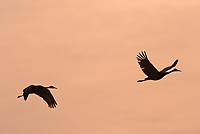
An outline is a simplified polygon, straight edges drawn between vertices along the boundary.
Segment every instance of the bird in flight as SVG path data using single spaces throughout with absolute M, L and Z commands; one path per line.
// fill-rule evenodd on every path
M 56 89 L 57 89 L 57 88 L 53 86 L 45 87 L 44 87 L 40 85 L 31 85 L 29 86 L 23 90 L 23 94 L 18 96 L 17 98 L 19 98 L 23 96 L 25 101 L 27 100 L 28 95 L 33 93 L 36 94 L 44 99 L 47 103 L 50 108 L 55 108 L 57 104 L 53 96 L 49 90 L 48 90 L 49 88 Z
M 138 80 L 137 82 L 142 82 L 148 80 L 158 80 L 162 78 L 166 75 L 171 73 L 177 71 L 181 72 L 181 70 L 176 69 L 176 68 L 170 71 L 167 70 L 169 70 L 174 67 L 175 67 L 178 62 L 178 58 L 171 66 L 169 66 L 160 71 L 157 70 L 151 63 L 148 59 L 147 55 L 145 51 L 144 51 L 140 53 L 139 53 L 136 58 L 137 58 L 139 64 L 141 69 L 142 69 L 142 70 L 148 77 L 142 80 Z

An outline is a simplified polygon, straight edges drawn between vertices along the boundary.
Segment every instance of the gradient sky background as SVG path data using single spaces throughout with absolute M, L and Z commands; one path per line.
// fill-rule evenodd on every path
M 0 134 L 34 134 L 38 133 L 49 134 L 200 134 L 200 94 L 199 83 L 200 65 L 199 61 L 200 39 L 200 4 L 199 0 L 147 0 L 140 1 L 136 0 L 102 0 L 98 1 L 90 0 L 81 1 L 75 0 L 58 0 L 54 1 L 44 0 L 36 0 L 32 1 L 22 0 L 0 0 L 0 11 L 0 58 L 1 65 L 0 68 L 0 91 L 1 95 L 0 100 L 1 104 L 0 115 Z M 146 77 L 140 69 L 135 56 L 142 50 L 146 51 L 151 62 L 160 70 L 165 67 L 172 64 L 176 59 L 180 59 L 177 68 L 182 70 L 182 73 L 174 73 L 165 77 L 159 81 L 149 81 L 142 83 L 138 83 L 135 81 Z M 45 86 L 54 85 L 59 89 L 51 90 L 58 104 L 57 109 L 52 109 L 48 108 L 46 103 L 39 97 L 31 94 L 26 102 L 22 99 L 15 98 L 22 93 L 22 90 L 31 84 L 40 84 Z

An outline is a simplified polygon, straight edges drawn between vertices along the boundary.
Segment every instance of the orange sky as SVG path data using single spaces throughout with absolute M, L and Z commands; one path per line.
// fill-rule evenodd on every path
M 1 64 L 0 68 L 1 94 L 0 101 L 2 102 L 0 113 L 0 133 L 5 134 L 34 134 L 38 133 L 59 134 L 190 134 L 200 134 L 200 94 L 199 83 L 200 65 L 199 61 L 200 23 L 200 2 L 196 0 L 150 0 L 137 1 L 135 0 L 106 0 L 96 1 L 88 0 L 82 1 L 70 0 L 66 1 L 60 0 L 53 1 L 41 0 L 39 1 L 13 0 L 1 1 L 0 8 L 0 57 Z M 142 50 L 146 51 L 151 62 L 160 70 L 165 67 L 172 64 L 176 59 L 180 59 L 177 68 L 182 70 L 182 73 L 173 73 L 165 77 L 159 81 L 149 81 L 141 83 L 135 82 L 139 79 L 142 79 L 146 77 L 140 69 L 135 57 Z M 57 109 L 52 109 L 48 108 L 46 103 L 39 97 L 31 94 L 26 102 L 22 99 L 15 98 L 22 93 L 22 90 L 31 84 L 40 84 L 45 86 L 54 85 L 59 90 L 51 90 L 58 104 Z

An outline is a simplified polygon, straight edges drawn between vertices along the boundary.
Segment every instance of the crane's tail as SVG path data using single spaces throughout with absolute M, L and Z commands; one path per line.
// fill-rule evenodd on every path
M 24 95 L 20 95 L 16 98 L 19 98 L 23 96 Z

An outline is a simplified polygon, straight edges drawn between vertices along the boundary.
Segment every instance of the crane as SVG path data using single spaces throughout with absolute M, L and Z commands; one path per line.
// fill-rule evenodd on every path
M 147 55 L 145 51 L 143 51 L 136 56 L 138 57 L 136 57 L 140 66 L 140 67 L 142 70 L 148 77 L 143 80 L 139 80 L 136 82 L 142 82 L 148 80 L 158 80 L 162 78 L 166 75 L 171 73 L 177 71 L 181 72 L 181 70 L 176 69 L 176 68 L 170 71 L 167 70 L 169 70 L 174 67 L 175 67 L 178 62 L 178 58 L 171 66 L 169 66 L 160 71 L 157 70 L 151 63 L 148 59 Z
M 52 86 L 45 87 L 40 85 L 31 85 L 29 86 L 23 90 L 23 94 L 18 96 L 17 98 L 19 98 L 23 96 L 25 101 L 26 101 L 29 94 L 34 94 L 32 93 L 36 94 L 44 99 L 47 103 L 50 108 L 55 108 L 57 104 L 57 103 L 54 98 L 50 91 L 49 92 L 50 87 L 52 89 L 57 89 L 56 87 Z

